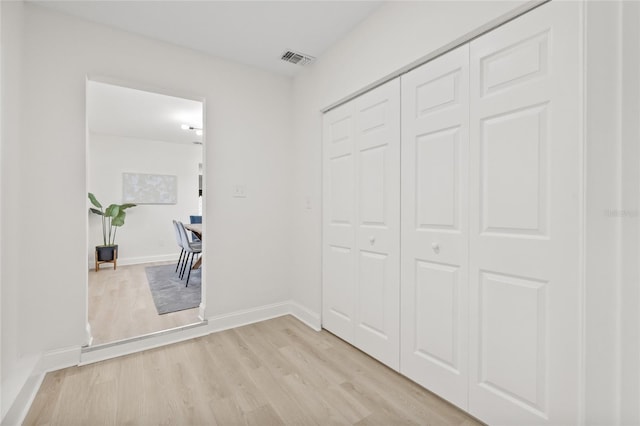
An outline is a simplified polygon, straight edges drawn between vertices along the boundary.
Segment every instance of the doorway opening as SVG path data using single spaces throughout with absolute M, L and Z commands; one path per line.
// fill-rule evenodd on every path
M 90 79 L 87 84 L 87 190 L 90 194 L 87 233 L 88 274 L 87 287 L 87 332 L 89 346 L 109 345 L 200 323 L 204 305 L 201 253 L 204 242 L 202 227 L 204 156 L 204 101 L 137 89 L 125 84 L 112 84 L 110 80 Z M 186 236 L 193 249 L 188 264 L 179 231 L 180 223 L 187 228 Z M 101 246 L 116 247 L 104 255 Z M 199 233 L 187 231 L 193 222 Z

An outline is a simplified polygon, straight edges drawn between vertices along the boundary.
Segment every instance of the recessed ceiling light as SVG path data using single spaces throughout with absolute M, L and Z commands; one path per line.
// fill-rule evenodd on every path
M 186 130 L 187 130 L 191 127 L 187 124 L 182 124 L 181 127 L 181 129 Z

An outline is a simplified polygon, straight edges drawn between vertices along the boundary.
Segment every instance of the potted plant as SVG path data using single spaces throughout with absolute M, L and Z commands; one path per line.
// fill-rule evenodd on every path
M 88 197 L 91 203 L 96 208 L 90 208 L 90 211 L 95 214 L 101 216 L 102 221 L 103 241 L 103 245 L 96 246 L 96 271 L 98 262 L 113 261 L 117 258 L 117 251 L 118 247 L 115 242 L 117 228 L 124 225 L 126 214 L 126 209 L 137 206 L 134 204 L 128 203 L 120 205 L 116 204 L 111 204 L 104 211 L 101 204 L 92 193 L 88 193 Z

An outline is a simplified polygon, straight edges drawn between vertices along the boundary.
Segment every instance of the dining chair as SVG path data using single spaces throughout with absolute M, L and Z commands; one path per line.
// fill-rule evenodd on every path
M 190 223 L 193 224 L 201 224 L 202 222 L 202 215 L 190 215 Z M 192 232 L 192 240 L 195 241 L 200 241 L 200 238 L 196 233 Z
M 189 241 L 188 235 L 183 223 L 177 220 L 177 228 L 180 235 L 181 242 L 181 246 L 186 253 L 186 257 L 181 270 L 180 278 L 183 279 L 186 268 L 190 257 L 190 262 L 185 286 L 187 288 L 190 277 L 190 273 L 193 265 L 193 261 L 196 254 L 200 254 L 202 251 L 202 244 L 200 241 L 196 242 Z
M 181 236 L 179 231 L 178 224 L 176 220 L 172 220 L 177 244 L 181 249 L 181 251 L 178 262 L 176 266 L 175 272 L 177 273 L 178 272 L 178 268 L 180 267 L 182 263 L 182 259 L 183 255 L 185 252 L 184 248 L 182 247 L 182 243 Z

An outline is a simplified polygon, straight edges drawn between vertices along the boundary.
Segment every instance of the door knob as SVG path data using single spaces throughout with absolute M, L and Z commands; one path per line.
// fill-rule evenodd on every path
M 370 236 L 369 239 L 369 241 L 370 245 L 374 245 L 375 243 L 375 238 L 374 236 Z
M 432 244 L 432 248 L 435 253 L 439 253 L 440 249 L 440 247 L 439 243 L 435 242 L 433 243 Z

